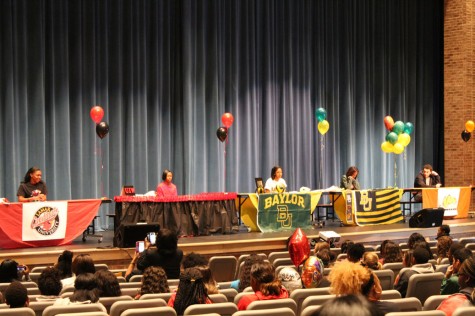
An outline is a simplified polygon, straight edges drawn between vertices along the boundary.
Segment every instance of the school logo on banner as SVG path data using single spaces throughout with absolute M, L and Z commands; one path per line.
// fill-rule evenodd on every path
M 65 238 L 67 218 L 67 201 L 63 201 L 59 202 L 43 202 L 27 203 L 23 204 L 22 236 L 22 241 L 50 240 L 55 239 L 61 239 Z
M 438 207 L 441 207 L 445 209 L 444 216 L 457 216 L 458 214 L 457 208 L 459 202 L 460 188 L 439 188 L 438 191 Z
M 260 194 L 259 197 L 257 217 L 257 225 L 262 232 L 268 232 L 286 230 L 293 230 L 297 228 L 307 228 L 311 227 L 310 218 L 311 198 L 309 194 L 279 193 L 281 194 Z
M 370 190 L 352 191 L 353 197 L 353 208 L 355 210 L 355 220 L 358 225 L 362 226 L 366 225 L 387 224 L 396 223 L 403 220 L 402 212 L 400 205 L 400 201 L 403 191 L 398 189 L 390 189 L 386 190 Z

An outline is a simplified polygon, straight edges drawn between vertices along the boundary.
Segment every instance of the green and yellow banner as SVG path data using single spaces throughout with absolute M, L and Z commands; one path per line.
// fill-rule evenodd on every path
M 403 220 L 402 210 L 401 212 L 400 201 L 404 190 L 398 189 L 385 189 L 381 190 L 369 190 L 351 191 L 351 201 L 349 201 L 349 196 L 347 196 L 347 205 L 350 205 L 353 210 L 356 224 L 360 226 L 383 224 L 390 224 L 399 222 Z

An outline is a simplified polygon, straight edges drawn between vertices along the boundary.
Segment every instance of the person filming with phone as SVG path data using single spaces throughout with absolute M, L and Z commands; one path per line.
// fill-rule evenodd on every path
M 126 279 L 129 280 L 132 275 L 143 274 L 143 272 L 147 267 L 154 266 L 159 266 L 164 269 L 168 279 L 178 279 L 180 275 L 180 267 L 183 256 L 183 251 L 177 247 L 178 237 L 176 233 L 168 229 L 161 229 L 156 236 L 156 243 L 152 244 L 153 238 L 153 234 L 148 234 L 148 236 L 143 242 L 143 251 L 140 240 L 137 244 L 136 253 L 130 264 L 126 273 Z
M 10 283 L 16 281 L 30 281 L 29 275 L 29 271 L 30 272 L 29 268 L 25 265 L 18 264 L 15 260 L 9 259 L 5 259 L 0 265 L 0 283 Z

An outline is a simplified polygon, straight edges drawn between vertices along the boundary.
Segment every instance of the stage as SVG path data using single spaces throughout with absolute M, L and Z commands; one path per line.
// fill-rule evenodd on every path
M 134 253 L 134 248 L 121 248 L 113 247 L 113 230 L 101 232 L 103 238 L 99 244 L 99 237 L 88 236 L 84 242 L 81 237 L 74 240 L 70 245 L 53 247 L 27 248 L 2 250 L 0 254 L 0 260 L 11 258 L 30 267 L 48 265 L 52 265 L 63 250 L 68 249 L 77 254 L 86 253 L 90 254 L 96 262 L 108 264 L 110 269 L 125 269 Z M 270 233 L 248 232 L 245 226 L 240 226 L 239 232 L 230 234 L 220 234 L 198 237 L 183 237 L 179 239 L 179 246 L 185 253 L 194 252 L 200 253 L 209 257 L 215 255 L 239 255 L 249 253 L 269 253 L 275 251 L 284 251 L 286 247 L 286 241 L 292 232 L 280 232 Z M 431 239 L 435 239 L 437 228 L 409 228 L 408 222 L 387 225 L 369 226 L 360 227 L 354 226 L 340 227 L 339 222 L 327 221 L 323 228 L 315 228 L 303 230 L 309 239 L 318 237 L 319 231 L 331 230 L 341 235 L 341 240 L 349 239 L 354 241 L 376 246 L 383 240 L 388 239 L 398 242 L 406 242 L 409 235 L 414 232 L 418 232 Z M 451 234 L 454 238 L 469 237 L 475 236 L 475 219 L 469 218 L 465 219 L 444 220 L 444 224 L 451 225 Z

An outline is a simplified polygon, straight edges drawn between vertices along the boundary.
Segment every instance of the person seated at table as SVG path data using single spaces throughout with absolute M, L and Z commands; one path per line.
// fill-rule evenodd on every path
M 24 180 L 20 185 L 17 192 L 18 201 L 22 202 L 45 201 L 47 197 L 47 187 L 45 183 L 42 179 L 42 171 L 37 167 L 31 167 L 27 172 L 24 178 Z
M 430 164 L 423 165 L 423 170 L 418 173 L 414 181 L 414 188 L 438 188 L 442 186 L 441 179 L 438 173 L 434 171 Z M 422 202 L 422 192 L 418 192 L 414 197 L 414 201 L 418 202 Z
M 350 166 L 347 171 L 345 175 L 342 176 L 340 184 L 340 188 L 348 190 L 360 190 L 360 185 L 357 179 L 359 172 L 358 168 L 355 166 Z
M 14 281 L 16 282 L 12 282 L 6 289 L 5 292 L 5 299 L 7 306 L 8 304 L 10 308 L 15 308 L 28 307 L 29 305 L 29 300 L 26 287 L 20 282 L 18 281 Z
M 173 178 L 173 174 L 171 170 L 165 169 L 162 174 L 162 179 L 163 181 L 157 186 L 156 191 L 156 196 L 159 197 L 177 196 L 177 190 L 176 185 L 172 183 Z
M 283 174 L 282 168 L 279 166 L 274 166 L 271 170 L 271 177 L 266 181 L 264 189 L 265 193 L 280 193 L 285 191 L 287 187 L 286 181 L 282 178 Z

